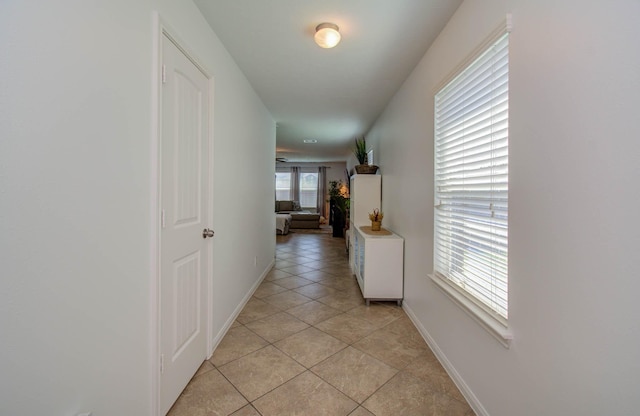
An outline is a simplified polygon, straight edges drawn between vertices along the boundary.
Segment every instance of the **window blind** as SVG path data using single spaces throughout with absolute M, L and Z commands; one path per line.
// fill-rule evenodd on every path
M 508 65 L 508 33 L 504 35 L 435 95 L 435 205 L 434 266 L 436 276 L 446 280 L 470 299 L 505 324 L 508 316 Z
M 300 184 L 299 199 L 300 203 L 303 208 L 312 209 L 316 210 L 317 200 L 318 178 L 318 173 L 316 172 L 312 173 L 308 172 L 301 172 L 299 177 L 300 179 Z
M 276 176 L 275 178 L 276 182 L 275 186 L 276 192 L 276 197 L 275 195 L 276 200 L 288 200 L 292 199 L 290 190 L 291 186 L 291 172 L 276 172 Z

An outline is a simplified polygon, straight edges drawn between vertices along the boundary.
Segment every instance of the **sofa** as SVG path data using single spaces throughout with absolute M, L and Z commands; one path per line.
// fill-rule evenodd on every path
M 291 216 L 291 220 L 289 226 L 290 229 L 317 229 L 320 225 L 320 214 L 303 211 L 298 201 L 284 200 L 275 200 L 275 210 L 276 214 L 287 214 Z
M 282 214 L 276 213 L 276 234 L 281 235 L 285 235 L 289 233 L 289 230 L 291 222 L 291 216 L 288 214 Z

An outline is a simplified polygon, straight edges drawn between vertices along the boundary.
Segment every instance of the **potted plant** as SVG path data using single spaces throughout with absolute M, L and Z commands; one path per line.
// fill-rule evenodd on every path
M 329 200 L 330 204 L 330 219 L 329 223 L 333 226 L 333 237 L 342 237 L 348 213 L 350 199 L 346 196 L 344 184 L 340 181 L 329 181 L 330 187 L 328 194 L 330 198 Z
M 373 210 L 373 213 L 369 213 L 369 217 L 372 223 L 371 228 L 372 231 L 380 231 L 381 229 L 381 224 L 384 214 L 377 208 Z
M 378 168 L 378 166 L 368 164 L 368 160 L 366 140 L 364 136 L 361 138 L 355 138 L 355 144 L 353 150 L 354 154 L 360 164 L 355 166 L 355 169 L 358 174 L 375 174 Z

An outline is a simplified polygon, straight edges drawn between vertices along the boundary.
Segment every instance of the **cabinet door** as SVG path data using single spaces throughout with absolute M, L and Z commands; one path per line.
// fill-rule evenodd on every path
M 381 299 L 402 299 L 403 295 L 403 240 L 399 238 L 373 238 L 367 240 L 366 249 L 366 258 L 368 274 L 365 286 L 365 297 Z
M 363 238 L 359 238 L 359 242 L 358 249 L 356 252 L 358 257 L 359 273 L 360 277 L 363 281 L 364 283 L 365 275 L 365 241 L 367 241 Z

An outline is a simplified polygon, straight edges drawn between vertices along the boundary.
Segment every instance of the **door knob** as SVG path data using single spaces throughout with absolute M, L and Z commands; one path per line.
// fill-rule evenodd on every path
M 214 237 L 214 231 L 206 228 L 203 230 L 202 237 L 206 239 L 208 237 Z

